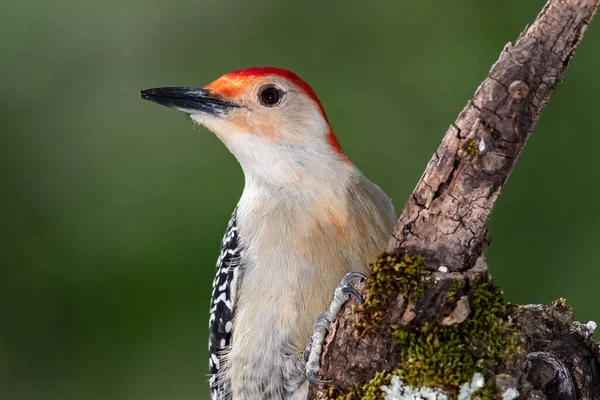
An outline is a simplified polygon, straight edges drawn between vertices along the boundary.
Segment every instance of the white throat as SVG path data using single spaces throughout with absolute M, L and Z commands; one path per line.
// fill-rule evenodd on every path
M 272 186 L 279 189 L 291 188 L 313 182 L 325 182 L 330 180 L 341 179 L 355 168 L 349 163 L 343 160 L 339 156 L 324 140 L 320 143 L 300 144 L 274 143 L 268 138 L 255 135 L 240 133 L 242 134 L 228 135 L 231 140 L 224 139 L 227 146 L 237 159 L 243 169 L 247 184 L 255 184 L 263 186 Z

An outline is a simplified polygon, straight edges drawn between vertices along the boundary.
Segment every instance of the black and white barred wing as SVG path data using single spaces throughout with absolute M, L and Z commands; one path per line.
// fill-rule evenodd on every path
M 228 398 L 228 382 L 219 381 L 219 371 L 222 365 L 222 353 L 231 343 L 233 311 L 236 298 L 236 289 L 241 275 L 239 239 L 237 231 L 236 220 L 237 206 L 231 218 L 222 241 L 221 248 L 216 267 L 216 275 L 213 282 L 209 326 L 209 358 L 211 395 L 213 400 L 222 400 Z

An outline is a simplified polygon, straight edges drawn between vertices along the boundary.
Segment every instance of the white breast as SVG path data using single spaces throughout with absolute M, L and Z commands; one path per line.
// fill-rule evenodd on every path
M 282 399 L 285 393 L 294 392 L 304 381 L 304 364 L 303 355 L 316 317 L 326 311 L 332 299 L 334 290 L 345 274 L 352 271 L 367 272 L 367 264 L 384 250 L 395 223 L 395 215 L 390 201 L 381 190 L 366 179 L 350 164 L 346 176 L 337 176 L 327 185 L 305 182 L 301 188 L 294 188 L 294 197 L 286 196 L 270 187 L 247 185 L 238 207 L 238 226 L 242 248 L 243 277 L 239 285 L 234 315 L 232 348 L 225 358 L 225 373 L 232 383 L 233 399 L 240 400 L 247 398 Z

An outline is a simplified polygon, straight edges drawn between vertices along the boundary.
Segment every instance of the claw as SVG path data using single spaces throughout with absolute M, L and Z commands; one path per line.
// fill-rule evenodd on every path
M 362 281 L 366 279 L 366 276 L 361 273 L 356 272 L 352 272 L 345 275 L 338 287 L 341 293 L 345 295 L 349 295 L 355 298 L 355 299 L 360 305 L 363 301 L 363 298 L 354 287 L 349 284 L 353 280 L 358 279 Z
M 360 304 L 362 304 L 363 300 L 362 296 L 360 295 L 356 289 L 351 286 L 345 286 L 341 288 L 340 289 L 341 293 L 354 297 L 356 301 Z
M 366 280 L 366 276 L 364 274 L 357 272 L 352 272 L 347 274 L 346 274 L 342 280 L 341 283 L 342 286 L 347 286 L 352 280 L 356 279 L 360 279 L 360 281 Z
M 331 383 L 333 381 L 327 380 L 322 380 L 316 377 L 315 372 L 314 370 L 307 370 L 306 373 L 306 377 L 308 381 L 312 384 L 319 386 L 325 386 Z
M 340 284 L 335 290 L 334 297 L 327 312 L 317 318 L 314 325 L 312 338 L 310 341 L 310 349 L 306 366 L 306 379 L 312 384 L 320 386 L 328 385 L 332 382 L 318 379 L 316 375 L 320 368 L 320 358 L 322 351 L 322 347 L 330 325 L 338 315 L 343 304 L 348 300 L 348 296 L 354 297 L 358 303 L 363 303 L 362 297 L 354 287 L 349 283 L 353 280 L 358 279 L 363 280 L 366 278 L 362 273 L 353 272 L 345 275 Z

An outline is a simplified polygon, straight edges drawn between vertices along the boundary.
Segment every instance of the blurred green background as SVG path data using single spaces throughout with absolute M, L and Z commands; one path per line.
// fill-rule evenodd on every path
M 76 1 L 6 0 L 0 3 L 0 138 L 1 218 L 0 259 L 0 398 L 12 400 L 127 399 L 208 399 L 206 337 L 210 287 L 221 236 L 244 183 L 241 170 L 222 144 L 204 128 L 194 129 L 184 114 L 138 99 L 139 89 L 165 85 L 204 85 L 226 72 L 251 66 L 273 65 L 292 69 L 308 81 L 320 96 L 339 139 L 350 158 L 392 197 L 400 211 L 442 136 L 479 84 L 507 41 L 513 41 L 544 5 L 544 0 L 366 1 L 275 2 L 259 1 Z M 600 281 L 600 217 L 596 209 L 600 199 L 600 111 L 600 21 L 595 21 L 537 128 L 502 195 L 489 225 L 494 242 L 489 254 L 490 268 L 512 303 L 548 303 L 561 295 L 569 299 L 579 320 L 600 320 L 598 285 Z

